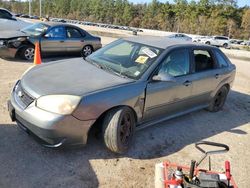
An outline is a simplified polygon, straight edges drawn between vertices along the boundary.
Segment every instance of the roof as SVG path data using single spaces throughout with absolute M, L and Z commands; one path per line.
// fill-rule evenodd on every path
M 38 22 L 40 23 L 47 24 L 45 25 L 52 26 L 57 26 L 61 25 L 66 26 L 77 27 L 77 26 L 70 24 L 59 22 L 52 22 L 48 21 L 50 22 Z
M 125 40 L 129 41 L 143 44 L 151 46 L 158 48 L 166 49 L 167 48 L 173 46 L 181 46 L 185 45 L 192 46 L 204 46 L 208 47 L 208 45 L 197 43 L 189 42 L 175 39 L 167 38 L 169 37 L 165 37 L 159 36 L 161 37 L 155 36 L 136 36 L 138 37 L 133 37 L 125 38 Z

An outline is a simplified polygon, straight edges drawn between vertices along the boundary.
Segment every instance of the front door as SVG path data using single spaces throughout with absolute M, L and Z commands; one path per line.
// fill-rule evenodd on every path
M 61 53 L 66 52 L 66 48 L 64 43 L 66 38 L 65 31 L 64 27 L 62 26 L 55 26 L 57 27 L 53 27 L 50 29 L 48 31 L 41 39 L 40 44 L 41 42 L 41 51 L 47 53 Z
M 146 91 L 146 98 L 144 112 L 144 120 L 147 121 L 151 120 L 165 116 L 169 116 L 189 109 L 192 105 L 190 101 L 192 93 L 192 81 L 189 74 L 190 72 L 190 64 L 189 51 L 186 49 L 178 49 L 169 53 L 163 61 L 161 65 L 157 74 L 160 72 L 163 72 L 169 75 L 174 77 L 174 82 L 158 81 L 149 81 Z

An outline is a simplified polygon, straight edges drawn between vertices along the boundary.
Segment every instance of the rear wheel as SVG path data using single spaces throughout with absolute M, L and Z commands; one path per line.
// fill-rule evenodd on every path
M 21 58 L 22 58 L 29 61 L 33 60 L 34 58 L 35 49 L 34 46 L 28 45 L 30 46 L 27 46 L 22 49 L 21 48 L 20 54 Z
M 116 153 L 122 153 L 126 152 L 131 144 L 135 129 L 135 118 L 133 113 L 131 109 L 127 107 L 120 107 L 122 108 L 117 108 L 112 110 L 108 112 L 104 119 L 103 126 L 103 134 L 104 142 L 107 148 Z
M 228 44 L 226 43 L 224 44 L 223 45 L 224 48 L 228 48 Z
M 208 111 L 212 112 L 216 112 L 222 109 L 226 100 L 227 94 L 228 94 L 228 90 L 226 86 L 222 86 L 224 87 L 221 87 L 212 100 L 208 108 L 207 107 Z
M 82 55 L 83 57 L 87 57 L 88 55 L 92 54 L 93 50 L 92 46 L 88 45 L 87 45 L 83 47 L 82 51 Z

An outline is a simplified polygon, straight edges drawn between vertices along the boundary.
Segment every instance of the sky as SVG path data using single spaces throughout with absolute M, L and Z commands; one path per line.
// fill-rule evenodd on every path
M 246 5 L 250 6 L 250 0 L 238 0 L 237 3 L 238 1 L 238 6 L 241 7 L 245 6 Z M 129 0 L 130 2 L 137 3 L 148 3 L 152 1 L 153 0 Z M 169 4 L 170 3 L 173 3 L 173 0 L 168 0 Z M 167 0 L 158 0 L 161 2 L 166 2 Z

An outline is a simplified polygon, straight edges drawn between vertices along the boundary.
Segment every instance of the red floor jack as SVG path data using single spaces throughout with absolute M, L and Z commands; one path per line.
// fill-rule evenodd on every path
M 195 143 L 195 147 L 204 154 L 201 159 L 197 162 L 192 159 L 190 167 L 174 164 L 175 163 L 165 162 L 156 164 L 155 169 L 155 188 L 238 188 L 230 172 L 230 162 L 225 160 L 225 172 L 219 173 L 211 170 L 211 160 L 210 155 L 215 154 L 223 153 L 229 151 L 229 147 L 227 145 L 223 144 L 205 141 L 202 141 Z M 208 170 L 197 168 L 201 163 L 208 155 L 209 157 L 209 168 Z M 223 148 L 219 150 L 210 151 L 206 151 L 201 148 L 201 145 L 206 145 L 218 147 Z

